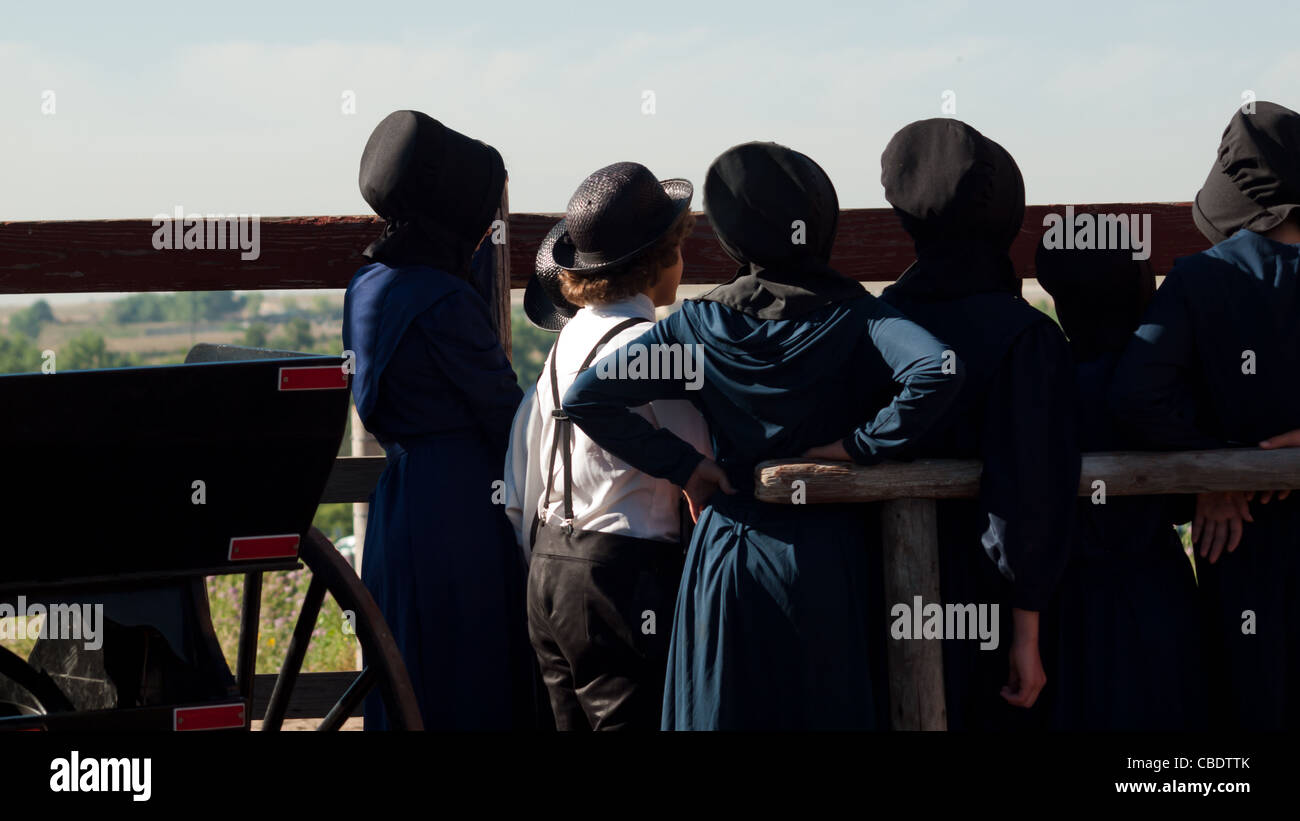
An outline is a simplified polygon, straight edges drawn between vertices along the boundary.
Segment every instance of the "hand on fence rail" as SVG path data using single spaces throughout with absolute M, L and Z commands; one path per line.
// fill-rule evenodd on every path
M 1272 437 L 1259 444 L 1262 449 L 1274 449 L 1300 446 L 1300 430 L 1295 430 Z M 1261 504 L 1267 504 L 1273 497 L 1274 491 L 1263 491 L 1260 500 Z M 1290 488 L 1277 491 L 1276 499 L 1280 501 L 1288 497 L 1291 492 Z
M 1276 490 L 1227 491 L 1198 494 L 1191 536 L 1193 547 L 1199 547 L 1200 555 L 1212 564 L 1217 562 L 1226 546 L 1227 552 L 1232 553 L 1240 543 L 1245 522 L 1253 522 L 1249 507 L 1258 492 L 1260 504 L 1267 504 L 1274 498 L 1281 502 L 1290 495 L 1292 489 L 1284 488 Z M 1273 450 L 1300 446 L 1300 430 L 1293 430 L 1270 438 L 1259 443 L 1262 450 Z

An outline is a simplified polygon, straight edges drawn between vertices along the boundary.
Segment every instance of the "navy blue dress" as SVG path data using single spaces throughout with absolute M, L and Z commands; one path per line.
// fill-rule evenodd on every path
M 1176 731 L 1204 729 L 1206 717 L 1205 674 L 1194 571 L 1173 525 L 1191 519 L 1191 496 L 1107 496 L 1103 505 L 1085 497 L 1077 501 L 1075 525 L 1071 532 L 1070 553 L 1052 620 L 1057 629 L 1056 658 L 1048 670 L 1053 728 L 1067 730 Z M 1076 416 L 1080 447 L 1085 452 L 1137 449 L 1114 429 L 1105 402 L 1119 355 L 1117 350 L 1077 364 Z
M 522 396 L 512 369 L 492 329 L 486 304 L 463 279 L 422 265 L 395 269 L 376 262 L 359 270 L 348 287 L 343 326 L 343 345 L 357 356 L 353 395 L 362 421 L 386 449 L 387 464 L 371 496 L 362 575 L 394 635 L 410 673 L 427 729 L 507 729 L 531 724 L 533 674 L 523 609 L 525 566 L 502 507 L 493 501 L 494 482 L 500 479 L 513 415 Z M 375 690 L 365 704 L 366 730 L 387 727 L 382 701 Z
M 887 288 L 881 297 L 918 324 L 949 342 L 965 364 L 966 379 L 960 396 L 940 422 L 916 444 L 920 456 L 984 460 L 977 500 L 941 500 L 937 505 L 941 595 L 945 603 L 999 603 L 999 644 L 995 650 L 982 650 L 974 640 L 944 640 L 944 676 L 948 729 L 989 731 L 1042 729 L 1048 721 L 1042 698 L 1030 711 L 1007 704 L 998 692 L 1007 680 L 1013 632 L 1012 608 L 1041 612 L 1047 610 L 1067 561 L 1068 538 L 1079 481 L 1080 459 L 1074 420 L 1073 358 L 1064 335 L 1051 319 L 1015 294 L 999 291 L 978 292 L 945 299 L 918 299 L 901 292 L 898 285 Z M 1052 653 L 1040 624 L 1040 646 L 1046 671 Z
M 1300 246 L 1275 242 L 1243 228 L 1206 252 L 1179 259 L 1152 301 L 1118 366 L 1110 400 L 1118 418 L 1146 448 L 1177 450 L 1257 446 L 1262 440 L 1300 426 Z M 1258 730 L 1299 729 L 1300 719 L 1300 493 L 1284 501 L 1252 506 L 1253 523 L 1246 523 L 1239 546 L 1212 565 L 1198 559 L 1198 573 L 1206 611 L 1213 716 L 1223 725 Z
M 930 425 L 956 395 L 962 377 L 943 373 L 943 344 L 867 293 L 795 319 L 762 320 L 712 301 L 690 301 L 630 345 L 704 346 L 703 384 L 691 391 L 681 379 L 600 378 L 600 364 L 579 377 L 565 397 L 564 409 L 595 442 L 639 469 L 683 486 L 702 457 L 691 446 L 626 409 L 656 398 L 692 400 L 708 422 L 717 459 L 737 490 L 737 495 L 715 494 L 694 529 L 676 605 L 664 699 L 663 729 L 871 729 L 877 720 L 870 661 L 874 625 L 867 519 L 861 505 L 773 505 L 753 499 L 755 465 L 762 460 L 799 456 L 805 449 L 844 437 L 847 451 L 861 465 L 906 455 L 910 439 Z

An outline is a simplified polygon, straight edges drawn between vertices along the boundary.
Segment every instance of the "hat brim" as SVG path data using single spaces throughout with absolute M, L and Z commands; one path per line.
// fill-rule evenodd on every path
M 619 266 L 656 243 L 668 232 L 682 212 L 688 209 L 695 190 L 689 180 L 681 179 L 660 180 L 661 185 L 673 204 L 673 217 L 655 236 L 645 243 L 614 260 L 610 260 L 595 264 L 584 264 L 577 259 L 577 250 L 566 233 L 557 240 L 552 249 L 552 260 L 555 265 L 567 271 L 583 274 L 594 274 Z
M 541 242 L 536 257 L 536 266 L 526 286 L 524 298 L 525 315 L 532 325 L 546 331 L 559 332 L 579 309 L 561 296 L 553 297 L 542 280 L 543 273 L 557 283 L 561 268 L 550 261 L 555 244 L 566 231 L 566 221 L 562 218 L 548 233 Z
M 525 291 L 523 305 L 526 317 L 531 324 L 542 330 L 550 332 L 560 332 L 574 315 L 564 311 L 548 298 L 535 273 L 528 281 Z

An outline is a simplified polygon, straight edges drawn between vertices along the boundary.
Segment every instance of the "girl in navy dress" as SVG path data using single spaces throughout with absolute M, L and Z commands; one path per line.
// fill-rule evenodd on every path
M 1024 220 L 1025 188 L 1017 163 L 1003 147 L 960 120 L 937 118 L 911 123 L 894 135 L 881 157 L 884 193 L 916 246 L 916 260 L 880 298 L 950 344 L 966 365 L 964 389 L 942 420 L 916 446 L 918 454 L 930 458 L 977 458 L 983 461 L 978 499 L 939 500 L 937 511 L 941 596 L 946 604 L 998 604 L 998 635 L 1010 638 L 987 650 L 968 638 L 945 638 L 943 653 L 947 722 L 950 730 L 1004 731 L 1041 729 L 1047 711 L 1033 708 L 1047 682 L 1040 644 L 1040 613 L 1048 608 L 1064 569 L 1080 472 L 1074 401 L 1074 368 L 1067 339 L 1049 317 L 1026 302 L 1009 252 Z
M 493 485 L 500 477 L 512 419 L 521 396 L 513 370 L 493 330 L 487 305 L 468 281 L 471 258 L 492 224 L 507 179 L 502 159 L 494 148 L 459 134 L 420 112 L 398 111 L 385 118 L 370 137 L 362 157 L 359 182 L 364 198 L 387 223 L 383 235 L 364 251 L 372 262 L 359 270 L 347 288 L 343 333 L 344 348 L 355 353 L 354 399 L 362 422 L 385 448 L 388 462 L 371 497 L 362 575 L 394 635 L 411 675 L 426 729 L 506 729 L 532 725 L 535 675 L 523 608 L 525 567 L 502 507 L 493 502 Z M 381 698 L 373 692 L 365 704 L 366 729 L 387 727 Z
M 1196 577 L 1173 524 L 1191 519 L 1190 496 L 1113 496 L 1098 504 L 1096 498 L 1078 498 L 1069 540 L 1069 558 L 1055 600 L 1055 655 L 1050 696 L 1052 728 L 1068 730 L 1178 731 L 1205 729 L 1205 674 L 1196 605 Z M 1144 260 L 1133 260 L 1130 249 L 1062 249 L 1039 245 L 1036 260 L 1036 277 L 1051 296 L 1074 355 L 1076 387 L 1074 404 L 1080 450 L 1087 452 L 1141 449 L 1118 429 L 1105 403 L 1119 358 L 1156 289 L 1154 272 Z
M 748 143 L 727 151 L 712 164 L 706 179 L 704 208 L 726 252 L 741 265 L 736 277 L 665 319 L 623 350 L 677 351 L 683 357 L 703 346 L 703 380 L 696 383 L 660 372 L 657 378 L 598 364 L 579 376 L 562 403 L 569 416 L 599 445 L 644 472 L 684 487 L 698 521 L 685 563 L 671 638 L 662 725 L 665 729 L 872 728 L 876 717 L 868 659 L 871 623 L 866 518 L 860 505 L 765 504 L 752 498 L 754 465 L 763 460 L 799 456 L 832 436 L 844 437 L 832 446 L 862 465 L 906 455 L 911 438 L 926 430 L 951 402 L 961 385 L 960 369 L 944 374 L 944 345 L 828 265 L 839 213 L 837 196 L 826 173 L 805 155 L 772 143 Z M 700 409 L 710 428 L 716 463 L 668 430 L 655 428 L 631 408 L 666 398 L 690 400 Z
M 1294 435 L 1277 436 L 1300 426 L 1300 324 L 1295 320 L 1300 307 L 1300 113 L 1271 102 L 1257 101 L 1252 111 L 1237 109 L 1224 132 L 1213 165 L 1192 206 L 1194 224 L 1214 247 L 1178 260 L 1153 298 L 1116 367 L 1110 398 L 1118 426 L 1146 448 L 1187 450 L 1296 444 Z M 1205 626 L 1211 727 L 1271 731 L 1300 729 L 1300 495 L 1272 494 L 1263 489 L 1260 505 L 1249 506 L 1250 494 L 1241 492 L 1201 493 L 1196 498 L 1191 535 L 1197 552 L 1198 591 Z

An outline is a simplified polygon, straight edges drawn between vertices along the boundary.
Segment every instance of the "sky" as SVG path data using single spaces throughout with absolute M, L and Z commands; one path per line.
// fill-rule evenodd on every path
M 540 3 L 536 2 L 224 2 L 218 3 L 8 3 L 0 36 L 0 220 L 149 218 L 174 211 L 290 216 L 368 214 L 355 177 L 369 130 L 393 109 L 415 108 L 500 149 L 507 163 L 513 212 L 558 212 L 586 174 L 612 162 L 634 159 L 662 177 L 687 177 L 699 186 L 711 160 L 732 144 L 771 139 L 807 153 L 829 172 L 845 208 L 884 206 L 878 158 L 893 132 L 915 119 L 956 115 L 1006 147 L 1020 163 L 1030 203 L 1188 201 L 1206 176 L 1223 128 L 1245 93 L 1300 109 L 1300 4 L 1232 5 L 1201 3 L 795 2 Z
M 813 156 L 835 180 L 843 207 L 883 207 L 878 158 L 890 136 L 909 121 L 941 115 L 946 91 L 960 117 L 1005 146 L 1022 166 L 1029 202 L 1187 201 L 1206 176 L 1220 133 L 1244 92 L 1300 108 L 1300 5 L 1277 3 L 1237 16 L 1223 3 L 1131 3 L 801 2 L 512 3 L 383 2 L 226 2 L 208 4 L 108 3 L 14 3 L 6 9 L 0 56 L 0 219 L 146 218 L 164 212 L 324 215 L 369 213 L 355 183 L 359 158 L 370 129 L 391 110 L 414 107 L 499 148 L 508 163 L 512 211 L 561 211 L 582 177 L 607 163 L 635 159 L 661 176 L 701 180 L 710 161 L 730 145 L 755 139 L 776 140 Z M 645 113 L 645 92 L 653 92 L 654 112 Z M 350 91 L 356 113 L 343 111 Z

